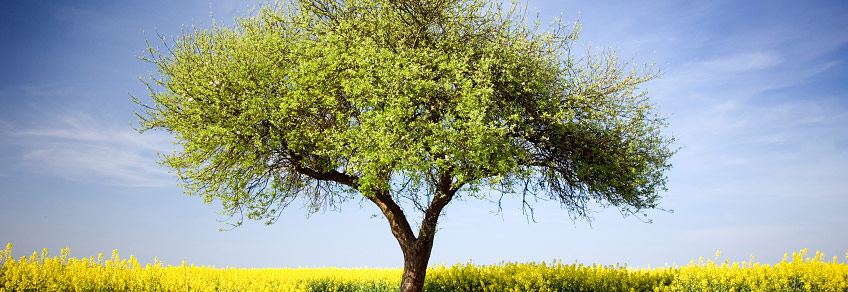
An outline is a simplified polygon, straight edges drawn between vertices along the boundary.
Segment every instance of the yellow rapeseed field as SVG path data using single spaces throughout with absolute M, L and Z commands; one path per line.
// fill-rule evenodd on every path
M 752 262 L 733 263 L 726 261 L 719 263 L 701 260 L 682 266 L 642 269 L 628 267 L 553 263 L 502 263 L 497 265 L 479 266 L 468 264 L 449 267 L 435 266 L 428 271 L 425 291 L 659 291 L 825 291 L 848 292 L 848 264 L 838 262 L 836 257 L 827 262 L 821 252 L 807 258 L 807 251 L 803 250 L 784 257 L 784 261 L 772 266 Z M 40 253 L 34 252 L 30 257 L 12 258 L 10 243 L 0 256 L 0 292 L 11 291 L 337 291 L 398 291 L 401 275 L 401 269 L 350 269 L 328 268 L 266 269 L 220 269 L 183 264 L 179 266 L 163 266 L 159 261 L 143 266 L 132 256 L 125 260 L 115 250 L 109 258 L 102 256 L 79 259 L 69 257 L 69 249 L 63 249 L 58 256 L 50 257 L 46 249 Z

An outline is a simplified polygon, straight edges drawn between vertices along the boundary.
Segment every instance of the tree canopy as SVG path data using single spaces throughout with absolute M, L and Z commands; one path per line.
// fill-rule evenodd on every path
M 432 237 L 438 220 L 448 202 L 459 196 L 481 198 L 492 192 L 518 196 L 530 207 L 530 197 L 556 201 L 575 218 L 591 218 L 588 209 L 591 205 L 613 206 L 630 215 L 657 207 L 659 192 L 664 189 L 673 139 L 661 133 L 666 124 L 639 86 L 657 76 L 650 66 L 638 68 L 618 59 L 613 51 L 573 53 L 580 26 L 557 20 L 548 27 L 530 22 L 519 7 L 478 0 L 300 0 L 270 3 L 250 15 L 236 20 L 235 25 L 194 29 L 169 41 L 163 38 L 163 50 L 150 45 L 147 59 L 157 68 L 148 81 L 153 103 L 138 99 L 141 130 L 160 129 L 172 132 L 181 148 L 161 160 L 181 178 L 186 193 L 203 197 L 205 202 L 220 201 L 226 214 L 246 217 L 273 223 L 286 206 L 301 197 L 313 212 L 359 196 L 376 204 L 385 216 L 408 259 L 406 244 Z M 423 216 L 417 236 L 405 216 L 416 211 Z

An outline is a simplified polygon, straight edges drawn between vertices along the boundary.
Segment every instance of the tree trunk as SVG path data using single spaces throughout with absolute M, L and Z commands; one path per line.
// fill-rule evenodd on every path
M 451 178 L 443 174 L 439 184 L 440 190 L 431 202 L 429 207 L 425 212 L 417 238 L 415 236 L 402 210 L 392 199 L 389 193 L 385 191 L 375 193 L 367 197 L 380 208 L 388 222 L 392 232 L 399 244 L 404 256 L 404 267 L 400 290 L 402 292 L 423 292 L 427 268 L 433 245 L 438 219 L 443 209 L 450 201 L 459 188 L 451 189 Z
M 404 255 L 404 266 L 400 290 L 402 292 L 422 292 L 424 288 L 424 283 L 433 244 L 433 237 L 432 234 L 429 236 L 425 236 L 417 239 L 413 242 L 402 247 Z

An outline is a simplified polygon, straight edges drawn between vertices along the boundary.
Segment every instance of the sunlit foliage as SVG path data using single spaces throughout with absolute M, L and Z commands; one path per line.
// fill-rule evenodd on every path
M 142 58 L 156 66 L 145 81 L 150 90 L 149 98 L 136 98 L 139 131 L 160 130 L 172 133 L 178 148 L 160 161 L 180 179 L 187 194 L 202 197 L 206 203 L 221 202 L 223 215 L 231 216 L 236 227 L 247 218 L 273 224 L 290 203 L 302 200 L 311 212 L 336 208 L 338 203 L 357 198 L 374 203 L 384 216 L 404 255 L 403 292 L 421 292 L 440 216 L 452 201 L 471 198 L 500 202 L 503 196 L 520 197 L 525 214 L 532 218 L 534 204 L 541 201 L 555 201 L 575 219 L 591 219 L 592 206 L 613 207 L 625 215 L 646 215 L 646 211 L 657 209 L 674 150 L 672 137 L 665 135 L 666 117 L 654 107 L 642 85 L 660 75 L 650 64 L 643 67 L 619 60 L 614 51 L 572 53 L 580 26 L 555 19 L 548 28 L 529 18 L 520 1 L 456 0 L 283 0 L 268 2 L 230 26 L 194 27 L 171 39 L 160 37 L 161 44 L 148 46 L 148 54 Z

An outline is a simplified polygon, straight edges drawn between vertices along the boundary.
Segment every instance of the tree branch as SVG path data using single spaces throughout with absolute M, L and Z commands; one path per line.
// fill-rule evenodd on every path
M 461 186 L 452 186 L 453 179 L 449 171 L 447 171 L 439 176 L 439 180 L 436 186 L 436 193 L 425 213 L 419 231 L 418 237 L 421 238 L 425 237 L 432 238 L 435 232 L 439 216 L 440 216 L 444 208 L 452 199 Z
M 292 161 L 292 165 L 295 171 L 317 180 L 327 181 L 331 181 L 345 185 L 354 189 L 358 189 L 359 186 L 356 177 L 340 172 L 334 169 L 328 171 L 320 172 L 302 165 L 302 156 L 290 152 L 289 156 Z
M 407 253 L 411 246 L 415 242 L 416 238 L 402 209 L 392 199 L 390 195 L 387 191 L 377 191 L 371 196 L 364 196 L 373 202 L 382 212 L 388 221 L 393 234 L 398 241 L 404 253 Z

